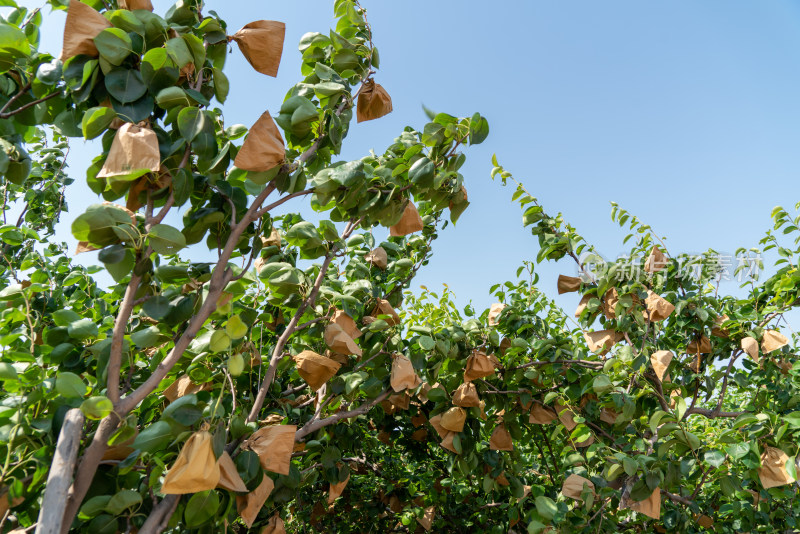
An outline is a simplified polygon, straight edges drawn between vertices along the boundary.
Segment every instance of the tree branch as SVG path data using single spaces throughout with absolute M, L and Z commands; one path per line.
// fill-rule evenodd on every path
M 114 405 L 116 406 L 120 399 L 119 388 L 123 343 L 124 337 L 135 302 L 135 295 L 138 290 L 141 277 L 135 274 L 132 274 L 118 312 L 113 331 L 109 359 L 107 367 L 107 395 Z
M 314 420 L 310 421 L 295 433 L 295 440 L 300 441 L 306 436 L 320 429 L 335 423 L 341 420 L 350 418 L 365 414 L 372 408 L 390 396 L 392 392 L 392 389 L 387 389 L 374 399 L 361 405 L 357 408 L 346 412 L 340 412 L 327 418 Z

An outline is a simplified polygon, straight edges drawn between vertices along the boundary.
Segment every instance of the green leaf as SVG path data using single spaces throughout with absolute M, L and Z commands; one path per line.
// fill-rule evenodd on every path
M 725 461 L 725 454 L 721 451 L 715 450 L 710 451 L 706 451 L 704 454 L 704 458 L 705 462 L 712 466 L 716 468 L 720 467 Z
M 147 300 L 142 306 L 143 311 L 151 318 L 159 321 L 168 315 L 171 310 L 170 299 L 162 295 L 157 295 Z
M 607 375 L 602 374 L 595 377 L 592 383 L 592 387 L 595 393 L 599 395 L 603 394 L 611 390 L 613 386 L 610 379 Z
M 127 489 L 123 489 L 116 493 L 108 502 L 105 508 L 105 511 L 115 516 L 122 514 L 122 512 L 142 503 L 142 497 L 138 492 Z
M 431 337 L 427 336 L 420 336 L 418 342 L 420 346 L 423 350 L 430 351 L 434 349 L 435 345 L 435 341 Z
M 554 501 L 548 497 L 544 496 L 539 496 L 535 498 L 535 502 L 536 508 L 540 515 L 546 519 L 552 520 L 558 510 L 556 505 Z
M 190 143 L 205 129 L 206 115 L 201 109 L 193 107 L 187 107 L 179 113 L 177 121 L 179 131 L 184 139 Z
M 85 396 L 87 392 L 87 386 L 83 380 L 76 374 L 69 372 L 62 372 L 57 375 L 55 389 L 61 396 L 68 398 L 81 398 Z
M 150 244 L 155 252 L 159 254 L 174 254 L 186 246 L 186 242 L 185 237 L 182 232 L 171 226 L 166 224 L 156 224 L 150 230 L 148 235 Z
M 215 94 L 216 99 L 221 103 L 224 103 L 229 93 L 229 81 L 226 75 L 220 69 L 212 69 Z
M 136 101 L 144 95 L 147 91 L 147 87 L 144 82 L 141 74 L 139 70 L 120 68 L 115 68 L 105 76 L 105 85 L 110 95 L 122 103 L 128 103 Z
M 483 117 L 476 113 L 472 118 L 470 122 L 470 138 L 469 145 L 481 144 L 489 135 L 489 125 L 487 120 Z
M 81 123 L 84 138 L 88 140 L 96 138 L 106 130 L 116 116 L 116 112 L 110 108 L 101 106 L 91 108 L 84 113 Z
M 793 427 L 800 427 L 800 411 L 796 411 L 798 412 L 793 412 L 783 416 L 783 420 L 789 425 Z
M 102 58 L 112 65 L 119 66 L 133 51 L 133 47 L 131 39 L 127 33 L 123 30 L 118 28 L 107 28 L 102 31 L 94 38 L 94 42 Z
M 17 380 L 18 378 L 17 372 L 13 365 L 9 363 L 4 362 L 0 362 L 0 380 L 6 381 L 7 380 Z
M 184 517 L 187 528 L 195 528 L 205 523 L 215 516 L 219 507 L 219 498 L 215 490 L 207 490 L 195 494 L 189 499 L 184 512 Z
M 735 443 L 725 447 L 726 452 L 732 459 L 737 460 L 742 458 L 747 455 L 750 450 L 749 444 L 745 443 Z
M 113 409 L 113 404 L 110 399 L 104 396 L 95 396 L 84 400 L 80 407 L 81 411 L 85 414 L 87 418 L 94 420 L 99 420 L 107 416 Z
M 173 438 L 173 432 L 171 427 L 166 421 L 157 421 L 141 431 L 134 441 L 131 447 L 147 452 L 155 452 L 161 450 L 169 444 Z
M 99 331 L 97 325 L 90 319 L 84 318 L 70 324 L 68 327 L 68 332 L 69 336 L 80 341 L 98 336 Z
M 187 106 L 191 105 L 191 101 L 184 90 L 179 87 L 169 87 L 161 90 L 156 96 L 156 101 L 157 105 L 165 109 L 169 109 L 176 106 Z
M 411 167 L 409 170 L 409 180 L 413 183 L 421 187 L 430 188 L 433 184 L 433 180 L 435 173 L 435 163 L 426 157 L 421 157 Z

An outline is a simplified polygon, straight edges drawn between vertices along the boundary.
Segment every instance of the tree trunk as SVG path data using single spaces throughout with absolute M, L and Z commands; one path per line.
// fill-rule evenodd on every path
M 83 427 L 84 417 L 80 409 L 74 408 L 67 412 L 59 436 L 51 466 L 48 476 L 35 534 L 60 534 L 64 517 L 63 511 L 67 498 L 67 493 L 72 482 Z

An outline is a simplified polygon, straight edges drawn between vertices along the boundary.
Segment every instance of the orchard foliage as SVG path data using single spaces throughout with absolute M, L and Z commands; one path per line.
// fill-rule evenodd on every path
M 792 345 L 780 332 L 784 314 L 798 304 L 796 262 L 800 218 L 776 208 L 775 227 L 760 244 L 782 256 L 769 280 L 747 282 L 745 297 L 722 296 L 709 263 L 693 278 L 644 222 L 615 205 L 611 218 L 630 231 L 631 255 L 652 259 L 641 276 L 626 276 L 621 262 L 602 264 L 593 249 L 560 215 L 552 216 L 495 160 L 492 176 L 517 185 L 513 196 L 539 245 L 535 260 L 520 266 L 517 279 L 490 287 L 498 303 L 483 311 L 456 308 L 451 292 L 406 292 L 417 271 L 429 262 L 437 236 L 468 208 L 462 149 L 487 139 L 487 119 L 434 114 L 422 129 L 406 128 L 383 150 L 350 162 L 338 159 L 353 119 L 372 120 L 392 110 L 390 96 L 375 80 L 380 61 L 365 9 L 355 0 L 334 1 L 335 30 L 302 36 L 300 79 L 271 110 L 253 109 L 253 127 L 225 124 L 222 108 L 234 79 L 225 75 L 226 54 L 242 52 L 259 72 L 275 74 L 284 34 L 278 22 L 258 21 L 231 35 L 224 19 L 195 0 L 180 0 L 163 15 L 153 13 L 148 0 L 49 1 L 52 9 L 81 10 L 80 26 L 93 32 L 69 58 L 38 51 L 42 14 L 8 1 L 0 32 L 0 167 L 3 195 L 2 245 L 0 395 L 0 531 L 63 523 L 62 532 L 361 532 L 366 531 L 509 532 L 794 531 L 797 527 L 798 367 Z M 82 267 L 53 242 L 54 224 L 65 209 L 69 143 L 78 138 L 99 140 L 85 180 L 100 200 L 72 220 L 79 253 L 96 249 L 101 267 Z M 580 275 L 542 283 L 542 287 L 581 293 L 580 313 L 565 313 L 541 291 L 535 264 L 567 258 Z M 53 509 L 43 506 L 50 473 L 72 482 Z M 52 458 L 69 440 L 68 428 L 77 428 L 77 465 L 57 465 Z M 106 288 L 94 278 L 99 272 L 114 282 Z

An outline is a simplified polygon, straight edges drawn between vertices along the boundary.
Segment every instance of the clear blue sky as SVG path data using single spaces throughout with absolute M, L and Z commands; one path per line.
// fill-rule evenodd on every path
M 393 97 L 394 112 L 383 119 L 352 126 L 344 158 L 356 159 L 372 148 L 381 152 L 406 125 L 421 127 L 426 121 L 421 106 L 462 116 L 478 111 L 489 119 L 492 133 L 484 144 L 467 150 L 467 164 L 462 168 L 472 204 L 455 228 L 448 228 L 436 244 L 435 258 L 413 284 L 437 288 L 446 281 L 464 305 L 489 306 L 488 286 L 512 278 L 521 261 L 535 257 L 535 238 L 521 228 L 521 211 L 509 201 L 512 191 L 489 180 L 492 153 L 553 212 L 560 211 L 608 258 L 620 255 L 623 232 L 609 221 L 610 200 L 637 214 L 667 238 L 671 252 L 699 253 L 711 247 L 731 255 L 738 246 L 754 246 L 770 223 L 769 212 L 776 203 L 790 207 L 799 199 L 800 153 L 800 4 L 787 0 L 672 0 L 665 2 L 594 0 L 477 2 L 448 0 L 364 1 L 381 56 L 381 68 L 376 78 Z M 225 109 L 227 122 L 250 125 L 265 108 L 276 112 L 288 87 L 300 80 L 298 40 L 305 31 L 326 31 L 333 24 L 331 0 L 208 1 L 206 5 L 228 21 L 230 34 L 252 19 L 284 20 L 287 30 L 283 60 L 277 80 L 254 72 L 234 45 L 226 71 L 232 87 Z M 75 139 L 69 163 L 74 176 L 84 184 L 82 169 L 99 148 Z M 71 212 L 64 216 L 62 238 L 73 243 L 67 226 L 94 196 L 85 189 L 68 193 Z M 41 49 L 59 53 L 63 26 L 62 13 L 48 21 Z M 546 291 L 553 297 L 557 273 L 575 274 L 573 264 L 539 267 Z M 559 299 L 570 312 L 574 307 L 574 294 Z M 170 3 L 154 0 L 157 11 L 163 12 Z M 85 255 L 85 261 L 96 262 L 96 255 Z

